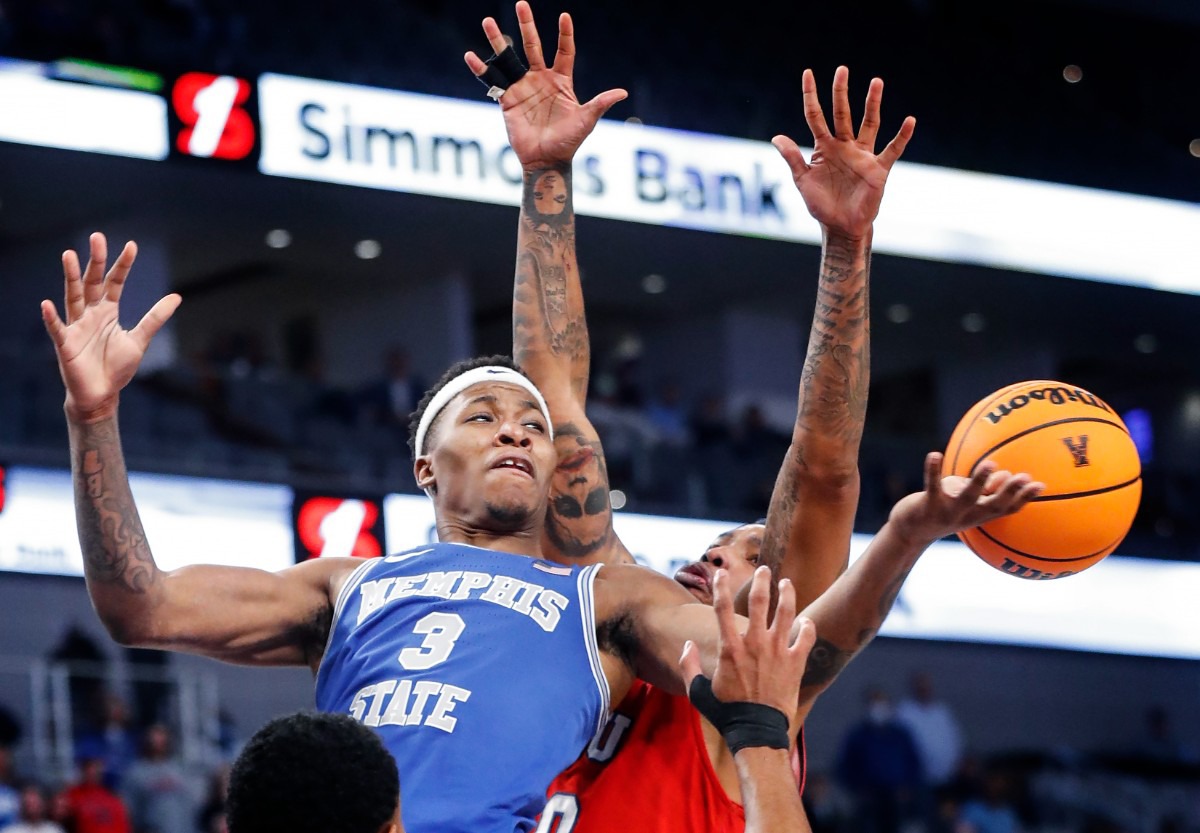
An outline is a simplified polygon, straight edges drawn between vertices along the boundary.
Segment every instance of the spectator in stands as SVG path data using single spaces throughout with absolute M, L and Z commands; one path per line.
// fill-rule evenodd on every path
M 936 697 L 929 673 L 919 672 L 912 675 L 910 697 L 899 704 L 896 713 L 897 719 L 908 728 L 917 746 L 927 783 L 934 788 L 940 788 L 952 779 L 958 769 L 962 756 L 963 746 L 962 735 L 959 724 L 948 705 Z
M 826 773 L 812 773 L 805 781 L 802 798 L 812 833 L 848 833 L 852 816 L 852 808 L 846 798 L 838 789 L 831 778 Z
M 230 768 L 223 764 L 215 770 L 210 777 L 208 794 L 204 804 L 198 815 L 197 824 L 200 833 L 228 833 L 226 808 L 228 792 Z
M 1161 706 L 1154 706 L 1147 710 L 1145 717 L 1146 738 L 1140 751 L 1144 756 L 1157 762 L 1179 764 L 1200 764 L 1200 752 L 1180 739 L 1171 728 L 1169 716 L 1165 708 Z
M 389 428 L 397 432 L 403 444 L 407 444 L 409 416 L 416 407 L 427 387 L 425 380 L 413 372 L 409 352 L 399 345 L 393 345 L 386 350 L 383 356 L 383 374 L 363 388 L 358 397 L 362 416 L 368 423 Z
M 101 758 L 104 763 L 103 770 L 106 786 L 113 790 L 119 790 L 122 777 L 137 756 L 137 745 L 136 734 L 131 726 L 128 707 L 120 696 L 110 692 L 104 697 L 103 714 L 93 724 L 80 732 L 75 741 L 75 753 L 78 760 Z
M 909 730 L 896 719 L 890 699 L 882 689 L 873 688 L 868 691 L 866 699 L 866 716 L 848 732 L 841 749 L 837 769 L 841 781 L 857 800 L 859 830 L 863 833 L 896 833 L 904 822 L 913 816 L 915 800 L 923 778 L 919 754 Z
M 17 820 L 19 814 L 20 800 L 20 795 L 13 783 L 13 769 L 12 746 L 0 744 L 0 832 Z
M 737 463 L 739 486 L 736 508 L 754 515 L 765 515 L 779 470 L 779 462 L 787 455 L 791 437 L 769 425 L 761 406 L 749 403 L 743 410 L 741 419 L 734 433 L 734 458 Z
M 0 747 L 15 747 L 21 738 L 22 732 L 22 727 L 18 718 L 12 711 L 0 703 Z M 0 474 L 0 512 L 3 508 L 3 487 L 2 474 Z
M 28 783 L 21 789 L 19 817 L 16 822 L 0 829 L 0 833 L 66 833 L 61 826 L 48 818 L 48 802 L 41 786 L 35 783 Z
M 195 787 L 180 765 L 171 755 L 171 737 L 167 727 L 156 723 L 146 730 L 143 743 L 142 755 L 129 769 L 124 780 L 125 798 L 135 833 L 193 833 L 196 815 Z
M 1020 833 L 1021 828 L 1016 812 L 1009 795 L 1009 780 L 1000 772 L 989 772 L 985 777 L 982 797 L 967 801 L 962 807 L 959 828 L 963 833 Z
M 106 759 L 98 755 L 80 759 L 80 780 L 65 790 L 62 796 L 65 806 L 64 824 L 73 833 L 132 833 L 125 802 L 105 784 Z
M 656 394 L 646 408 L 646 413 L 650 422 L 656 429 L 660 442 L 675 447 L 681 448 L 689 445 L 691 441 L 687 410 L 684 405 L 682 388 L 677 380 L 669 378 L 662 381 L 656 389 Z

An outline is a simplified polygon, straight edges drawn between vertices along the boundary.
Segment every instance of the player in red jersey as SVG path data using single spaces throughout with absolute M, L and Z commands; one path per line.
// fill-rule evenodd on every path
M 869 322 L 867 279 L 872 228 L 888 173 L 912 134 L 916 122 L 907 118 L 893 141 L 876 156 L 882 81 L 871 82 L 863 124 L 855 136 L 848 99 L 848 71 L 840 67 L 834 78 L 834 133 L 828 131 L 811 72 L 804 72 L 804 105 L 817 150 L 808 164 L 793 141 L 780 135 L 773 141 L 792 170 L 796 186 L 824 233 L 816 312 L 802 377 L 793 439 L 778 478 L 765 524 L 745 524 L 720 536 L 699 561 L 683 569 L 676 577 L 698 600 L 711 604 L 713 572 L 724 567 L 733 587 L 745 587 L 760 561 L 793 582 L 798 602 L 817 624 L 818 636 L 790 725 L 794 738 L 813 701 L 877 629 L 914 560 L 930 541 L 991 514 L 1015 511 L 1032 493 L 1028 479 L 981 476 L 943 486 L 938 476 L 939 454 L 926 461 L 926 491 L 903 500 L 866 555 L 826 594 L 846 566 L 858 490 L 857 458 L 866 408 Z M 585 412 L 590 355 L 576 255 L 571 159 L 604 112 L 626 94 L 612 89 L 581 105 L 573 92 L 574 32 L 569 15 L 560 16 L 556 57 L 548 68 L 529 6 L 523 0 L 515 6 L 529 71 L 520 66 L 493 19 L 484 19 L 483 30 L 497 55 L 487 64 L 471 52 L 465 61 L 501 106 L 511 146 L 523 166 L 524 182 L 514 294 L 514 356 L 547 397 L 560 461 L 552 480 L 543 551 L 567 563 L 619 563 L 633 558 L 613 532 L 608 480 L 601 443 Z M 734 758 L 716 728 L 680 698 L 638 681 L 615 710 L 607 728 L 552 786 L 539 831 L 741 831 L 745 824 Z

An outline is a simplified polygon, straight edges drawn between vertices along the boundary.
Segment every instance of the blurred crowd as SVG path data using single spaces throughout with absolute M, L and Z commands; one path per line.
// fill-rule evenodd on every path
M 928 674 L 915 673 L 907 696 L 895 704 L 882 686 L 868 689 L 861 719 L 846 729 L 833 768 L 809 773 L 803 796 L 814 833 L 1194 833 L 1200 829 L 1200 752 L 1175 735 L 1165 710 L 1152 707 L 1145 715 L 1144 739 L 1132 749 L 1086 754 L 1044 750 L 1020 750 L 984 758 L 971 751 L 970 728 L 961 726 L 951 705 L 938 698 Z M 114 691 L 104 691 L 97 708 L 74 732 L 74 767 L 68 772 L 16 771 L 12 751 L 22 742 L 21 722 L 0 703 L 0 833 L 226 833 L 224 810 L 229 765 L 241 746 L 231 734 L 212 756 L 185 758 L 177 753 L 176 735 L 157 715 L 139 715 Z

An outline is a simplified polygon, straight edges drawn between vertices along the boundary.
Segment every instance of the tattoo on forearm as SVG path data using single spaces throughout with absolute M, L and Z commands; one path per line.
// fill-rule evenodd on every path
M 555 426 L 556 446 L 559 452 L 559 459 L 550 485 L 550 500 L 547 508 L 545 533 L 560 554 L 570 558 L 582 558 L 593 554 L 614 540 L 609 499 L 609 482 L 602 447 L 597 436 L 587 437 L 576 424 L 568 422 Z
M 158 570 L 153 561 L 140 520 L 129 489 L 115 424 L 106 422 L 77 429 L 80 435 L 73 453 L 77 523 L 86 574 L 90 581 L 120 586 L 129 592 L 140 594 L 147 592 L 157 578 Z
M 581 302 L 578 309 L 572 311 L 568 296 L 573 282 L 578 282 L 575 249 L 575 222 L 571 192 L 571 168 L 567 165 L 525 173 L 522 220 L 514 295 L 514 357 L 519 364 L 540 349 L 573 361 L 573 382 L 586 386 L 588 351 L 587 329 Z
M 823 251 L 817 301 L 801 383 L 801 409 L 797 419 L 801 427 L 854 444 L 860 442 L 865 417 L 869 374 L 869 296 L 868 283 L 869 261 L 865 255 L 852 246 L 835 239 L 828 241 Z
M 854 651 L 842 649 L 826 639 L 818 637 L 808 658 L 805 671 L 801 683 L 802 687 L 824 686 L 833 680 L 841 671 L 853 656 Z

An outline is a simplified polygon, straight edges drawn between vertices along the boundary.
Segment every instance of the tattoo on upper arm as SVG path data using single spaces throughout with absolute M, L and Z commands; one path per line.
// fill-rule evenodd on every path
M 130 592 L 140 594 L 147 592 L 157 578 L 159 571 L 153 560 L 128 484 L 115 424 L 107 422 L 81 429 L 82 439 L 74 453 L 77 524 L 87 577 L 92 581 L 120 585 Z
M 551 481 L 550 500 L 547 510 L 545 530 L 551 542 L 564 557 L 577 558 L 589 556 L 612 542 L 615 537 L 612 527 L 612 514 L 609 499 L 609 481 L 601 443 L 595 435 L 588 437 L 574 422 L 555 425 L 555 441 L 559 451 L 559 459 Z
M 840 647 L 827 639 L 818 637 L 808 660 L 801 687 L 823 687 L 832 682 L 851 659 L 872 640 L 888 615 L 910 570 L 905 570 L 890 581 L 879 596 L 874 606 L 867 605 L 859 608 L 864 615 L 862 625 L 851 645 Z

